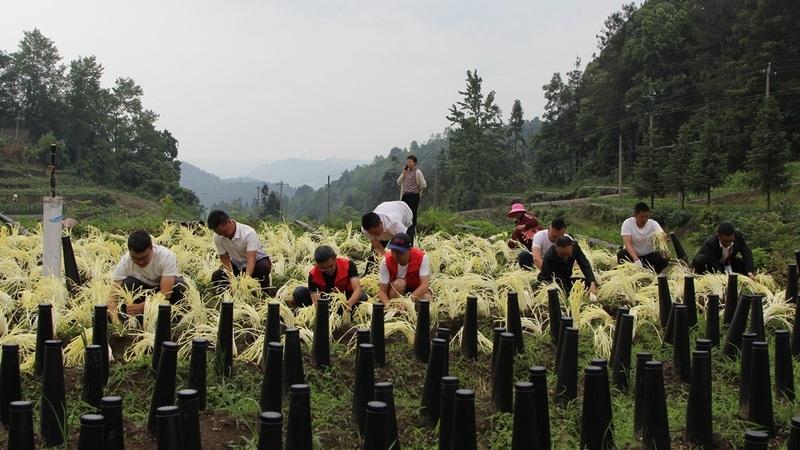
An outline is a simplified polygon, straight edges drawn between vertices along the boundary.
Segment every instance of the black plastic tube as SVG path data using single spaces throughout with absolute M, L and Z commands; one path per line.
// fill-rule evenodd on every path
M 418 307 L 415 331 L 414 348 L 416 357 L 419 361 L 427 363 L 430 356 L 430 340 L 431 336 L 430 329 L 431 325 L 430 310 L 430 301 L 422 299 L 417 302 Z
M 671 448 L 663 374 L 663 364 L 659 361 L 648 361 L 645 365 L 645 386 L 643 428 L 643 441 L 645 448 L 656 450 L 666 450 Z
M 104 416 L 97 414 L 85 414 L 80 417 L 80 431 L 78 445 L 78 450 L 95 450 L 104 448 Z
M 691 381 L 689 387 L 685 427 L 685 438 L 687 442 L 705 450 L 711 449 L 713 445 L 712 399 L 710 369 L 710 355 L 708 351 L 695 351 L 692 356 Z
M 754 295 L 750 297 L 750 326 L 749 330 L 757 335 L 759 341 L 766 341 L 766 335 L 763 312 L 763 295 Z
M 745 332 L 750 306 L 750 295 L 744 295 L 737 303 L 737 307 L 728 330 L 723 348 L 723 354 L 730 358 L 735 357 L 738 352 L 741 345 L 742 334 Z
M 515 394 L 512 431 L 512 450 L 539 450 L 538 446 L 539 442 L 536 435 L 536 428 L 537 424 L 534 405 L 535 401 L 534 388 L 533 383 L 525 381 L 515 382 Z
M 122 407 L 123 403 L 122 398 L 118 396 L 106 396 L 101 399 L 101 413 L 104 417 L 105 421 L 105 450 L 125 450 L 123 418 Z
M 674 325 L 673 348 L 673 375 L 684 383 L 689 383 L 691 378 L 690 347 L 689 336 L 688 313 L 688 309 L 686 305 L 681 304 L 674 306 Z
M 8 406 L 9 417 L 8 430 L 8 450 L 34 450 L 35 446 L 33 417 L 33 403 L 29 401 L 23 401 L 19 400 L 11 402 Z
M 672 302 L 669 289 L 668 278 L 664 275 L 659 275 L 657 278 L 658 288 L 659 310 L 659 314 L 660 324 L 663 329 L 667 330 L 667 322 Z
M 312 427 L 310 401 L 310 387 L 306 384 L 290 386 L 290 397 L 288 413 L 286 444 L 286 450 L 312 450 Z
M 400 450 L 401 448 L 398 432 L 396 413 L 393 390 L 393 384 L 390 382 L 377 382 L 374 386 L 374 396 L 375 400 L 386 404 L 388 409 L 387 412 L 387 445 L 394 450 Z
M 148 430 L 152 436 L 156 436 L 158 431 L 157 424 L 157 412 L 159 408 L 175 404 L 177 356 L 178 348 L 177 343 L 170 341 L 165 341 L 162 345 L 162 353 L 159 359 L 159 366 L 156 378 L 156 382 L 152 397 L 148 418 Z
M 466 359 L 477 359 L 478 349 L 477 327 L 478 327 L 477 297 L 469 296 L 466 300 L 466 307 L 464 319 L 463 328 L 461 339 L 461 355 Z
M 177 406 L 170 405 L 159 407 L 156 412 L 157 424 L 157 446 L 158 450 L 183 450 L 183 433 L 181 427 L 181 420 L 179 410 Z
M 724 301 L 723 323 L 727 325 L 731 323 L 732 320 L 737 307 L 739 294 L 738 293 L 738 276 L 735 274 L 729 274 L 725 292 Z
M 518 295 L 516 292 L 510 291 L 507 295 L 507 330 L 514 335 L 515 343 L 515 348 L 518 353 L 524 353 L 525 347 L 522 327 L 521 322 L 521 316 Z
M 750 384 L 751 384 L 749 401 L 748 406 L 748 421 L 759 426 L 759 428 L 770 436 L 774 435 L 775 427 L 770 377 L 770 369 L 768 347 L 766 342 L 761 341 L 757 341 L 752 343 L 752 355 Z
M 280 412 L 272 411 L 266 411 L 259 414 L 259 431 L 258 450 L 282 450 L 282 434 L 283 416 Z
M 201 431 L 199 419 L 198 396 L 198 392 L 193 389 L 184 389 L 178 391 L 176 395 L 177 399 L 177 403 L 181 416 L 181 427 L 183 434 L 183 450 L 200 450 L 202 447 Z
M 694 280 L 694 276 L 690 275 L 684 276 L 683 304 L 687 306 L 688 322 L 690 328 L 691 328 L 696 326 L 698 321 L 696 296 Z
M 60 340 L 46 340 L 44 346 L 44 367 L 42 383 L 42 397 L 40 407 L 40 422 L 43 446 L 55 446 L 63 444 L 66 438 L 66 414 L 67 408 L 64 379 L 63 353 Z
M 282 406 L 283 384 L 282 378 L 283 372 L 283 345 L 279 342 L 270 342 L 268 345 L 265 368 L 263 374 L 260 397 L 260 411 L 282 411 Z
M 795 397 L 793 370 L 793 364 L 790 346 L 790 334 L 788 330 L 783 329 L 774 331 L 775 377 L 775 390 L 776 398 L 794 401 Z
M 554 286 L 548 289 L 548 302 L 549 322 L 549 326 L 552 342 L 557 345 L 559 334 L 560 324 L 560 320 L 562 316 L 558 288 Z
M 380 367 L 384 367 L 386 363 L 385 358 L 385 342 L 384 319 L 385 306 L 381 303 L 372 304 L 371 329 L 370 340 L 374 347 L 375 359 L 376 366 Z
M 629 385 L 629 375 L 631 364 L 632 343 L 633 333 L 633 323 L 634 317 L 629 314 L 623 314 L 620 318 L 618 325 L 619 329 L 617 336 L 618 341 L 613 355 L 612 374 L 613 383 L 619 390 L 624 391 L 628 389 Z
M 455 397 L 455 393 L 459 388 L 459 379 L 451 376 L 446 376 L 441 378 L 441 388 L 439 438 L 439 450 L 450 450 L 452 442 L 453 428 L 453 412 Z
M 387 429 L 388 417 L 388 404 L 378 401 L 369 401 L 365 406 L 365 421 L 364 444 L 364 450 L 386 450 L 388 447 L 388 433 Z
M 432 351 L 427 366 L 423 390 L 421 405 L 423 414 L 427 422 L 430 426 L 434 426 L 438 423 L 440 411 L 441 389 L 441 378 L 447 375 L 446 368 L 446 363 L 448 358 L 447 345 L 445 339 L 435 338 L 432 341 Z
M 284 334 L 285 338 L 284 349 L 283 376 L 284 392 L 289 393 L 289 387 L 294 384 L 305 384 L 305 375 L 302 356 L 302 351 L 298 328 L 287 328 Z
M 536 417 L 536 436 L 539 450 L 550 449 L 551 443 L 548 389 L 546 368 L 542 366 L 533 366 L 529 368 L 529 381 L 533 384 L 534 390 L 534 413 Z
M 565 329 L 563 340 L 561 356 L 559 363 L 558 377 L 556 388 L 556 399 L 563 404 L 575 399 L 577 395 L 578 348 L 578 329 L 571 327 Z
M 109 360 L 110 354 L 108 340 L 108 326 L 107 305 L 95 305 L 94 309 L 92 343 L 101 347 L 102 357 L 101 355 L 102 371 L 102 382 L 104 388 L 106 384 L 109 376 Z
M 751 383 L 750 379 L 752 371 L 752 344 L 758 339 L 754 333 L 746 333 L 742 334 L 739 385 L 739 407 L 741 412 L 746 415 L 750 395 Z
M 357 423 L 361 435 L 365 433 L 367 403 L 374 399 L 374 346 L 371 344 L 360 344 L 358 349 L 359 355 L 357 359 L 358 363 L 356 370 L 352 407 L 352 414 Z
M 3 344 L 2 349 L 2 362 L 0 362 L 0 417 L 4 425 L 9 426 L 9 409 L 12 402 L 21 400 L 21 384 L 19 364 L 19 348 L 18 344 Z
M 158 364 L 161 353 L 163 342 L 171 340 L 171 304 L 158 304 L 158 310 L 154 342 L 151 364 L 152 371 L 155 375 L 158 369 Z
M 316 310 L 314 326 L 314 334 L 312 344 L 312 353 L 315 364 L 318 369 L 327 369 L 330 365 L 330 332 L 329 328 L 330 300 L 324 297 L 316 301 Z
M 217 374 L 224 377 L 228 377 L 232 375 L 233 371 L 233 301 L 222 301 L 215 352 Z
M 454 432 L 451 437 L 451 450 L 477 450 L 477 440 L 475 422 L 475 394 L 473 390 L 467 389 L 458 389 L 455 393 L 454 399 L 453 428 Z
M 102 349 L 100 345 L 90 345 L 85 348 L 84 359 L 82 400 L 88 404 L 99 409 L 100 405 L 100 401 L 103 396 L 103 380 Z
M 194 338 L 192 344 L 188 382 L 188 388 L 198 391 L 198 406 L 200 411 L 206 410 L 207 386 L 207 362 L 208 340 L 201 338 Z
M 53 323 L 52 308 L 52 304 L 38 304 L 38 311 L 36 341 L 35 358 L 35 374 L 40 377 L 43 373 L 45 353 L 45 341 L 54 339 Z
M 639 352 L 637 355 L 635 378 L 634 411 L 634 432 L 637 436 L 641 435 L 644 422 L 644 408 L 645 386 L 645 371 L 646 363 L 652 360 L 652 354 L 648 352 Z

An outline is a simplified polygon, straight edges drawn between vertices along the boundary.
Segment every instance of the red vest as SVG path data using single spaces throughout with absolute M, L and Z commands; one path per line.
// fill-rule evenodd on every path
M 337 257 L 336 262 L 336 270 L 333 288 L 343 293 L 348 292 L 352 292 L 353 290 L 348 274 L 349 270 L 350 260 L 346 258 Z M 316 265 L 311 269 L 310 273 L 312 280 L 315 284 L 323 288 L 327 286 L 322 270 Z
M 420 286 L 420 276 L 419 272 L 425 252 L 419 248 L 413 247 L 410 251 L 410 257 L 405 278 L 408 291 L 409 290 L 413 290 Z M 387 252 L 385 256 L 386 265 L 390 276 L 390 282 L 397 280 L 398 270 L 398 264 L 391 252 Z

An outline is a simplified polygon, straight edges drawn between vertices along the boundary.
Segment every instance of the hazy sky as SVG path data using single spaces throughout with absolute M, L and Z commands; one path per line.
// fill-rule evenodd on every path
M 449 124 L 444 117 L 450 105 L 459 99 L 458 90 L 464 88 L 465 70 L 477 68 L 486 88 L 495 90 L 506 121 L 514 99 L 521 99 L 527 119 L 541 114 L 544 102 L 541 88 L 555 71 L 567 71 L 578 54 L 586 62 L 596 50 L 596 37 L 606 17 L 621 7 L 621 0 L 477 1 L 255 1 L 44 1 L 8 1 L 0 15 L 0 49 L 15 50 L 23 32 L 37 27 L 55 42 L 66 61 L 78 56 L 95 54 L 105 68 L 105 86 L 110 86 L 118 75 L 131 77 L 144 88 L 144 104 L 160 114 L 159 127 L 170 129 L 180 142 L 180 159 L 202 163 L 221 160 L 273 160 L 293 157 L 320 159 L 328 157 L 368 159 L 395 146 L 405 147 L 414 139 L 423 141 Z

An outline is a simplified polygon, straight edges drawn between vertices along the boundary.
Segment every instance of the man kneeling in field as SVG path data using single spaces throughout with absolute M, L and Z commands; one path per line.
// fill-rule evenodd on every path
M 390 250 L 381 262 L 379 270 L 379 289 L 378 296 L 385 305 L 389 300 L 409 293 L 413 300 L 423 299 L 432 300 L 432 293 L 429 286 L 430 266 L 428 255 L 422 250 L 412 246 L 410 237 L 405 233 L 396 233 L 386 247 Z
M 185 294 L 186 285 L 178 270 L 176 254 L 169 249 L 160 245 L 153 244 L 150 236 L 147 232 L 140 230 L 130 234 L 127 244 L 129 250 L 121 259 L 113 273 L 112 278 L 114 282 L 108 304 L 108 311 L 113 320 L 117 315 L 118 309 L 117 305 L 121 288 L 135 293 L 134 303 L 127 305 L 123 304 L 120 308 L 123 313 L 134 315 L 143 314 L 146 296 L 160 291 L 173 304 L 181 300 Z
M 352 261 L 344 257 L 338 257 L 331 246 L 324 245 L 316 248 L 314 253 L 315 265 L 310 271 L 308 279 L 308 287 L 300 286 L 293 291 L 293 302 L 295 306 L 309 306 L 316 303 L 322 295 L 338 291 L 346 295 L 348 304 L 351 308 L 359 302 L 367 300 L 367 296 L 362 290 L 356 266 Z

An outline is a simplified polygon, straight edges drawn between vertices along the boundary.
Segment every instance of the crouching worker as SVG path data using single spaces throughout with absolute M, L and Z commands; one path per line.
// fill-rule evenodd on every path
M 752 252 L 741 232 L 737 231 L 731 223 L 724 222 L 719 225 L 715 234 L 707 238 L 692 262 L 695 273 L 702 274 L 711 272 L 730 273 L 737 273 L 752 277 L 755 271 Z
M 338 257 L 330 246 L 324 245 L 316 248 L 314 253 L 315 265 L 311 270 L 308 277 L 308 287 L 300 286 L 293 291 L 293 302 L 295 306 L 309 306 L 316 303 L 322 295 L 336 291 L 346 294 L 348 307 L 351 308 L 359 302 L 367 300 L 367 296 L 362 290 L 358 273 L 355 263 L 344 257 Z
M 430 271 L 430 264 L 428 256 L 423 250 L 412 246 L 411 238 L 405 233 L 396 233 L 386 247 L 390 250 L 381 262 L 379 270 L 379 287 L 378 298 L 386 305 L 390 299 L 409 294 L 413 300 L 425 299 L 432 300 L 432 294 L 429 283 Z
M 578 243 L 569 236 L 565 235 L 558 239 L 554 245 L 543 255 L 541 271 L 538 276 L 538 281 L 554 281 L 560 285 L 568 295 L 571 290 L 575 280 L 572 276 L 574 264 L 577 263 L 583 275 L 585 284 L 588 288 L 589 294 L 596 294 L 597 287 L 591 265 L 581 249 Z
M 181 300 L 185 294 L 186 285 L 178 270 L 176 254 L 169 249 L 160 245 L 154 245 L 149 234 L 140 230 L 131 234 L 127 240 L 128 251 L 121 259 L 112 275 L 113 283 L 111 295 L 108 301 L 108 311 L 113 321 L 120 311 L 125 314 L 138 315 L 144 313 L 146 296 L 157 292 L 161 293 L 173 304 Z M 133 304 L 117 306 L 121 288 L 136 294 Z
M 532 268 L 534 262 L 534 258 L 532 254 L 532 244 L 534 235 L 539 231 L 539 223 L 536 217 L 528 213 L 523 204 L 515 201 L 507 213 L 507 217 L 513 219 L 515 223 L 515 228 L 510 239 L 507 243 L 509 247 L 513 249 L 521 246 L 521 250 L 517 257 L 520 267 L 528 269 Z
M 663 254 L 655 249 L 654 240 L 657 233 L 663 233 L 662 227 L 654 220 L 650 218 L 650 209 L 647 204 L 640 202 L 635 205 L 633 216 L 625 220 L 621 227 L 621 234 L 623 242 L 623 246 L 617 254 L 617 258 L 620 263 L 627 261 L 631 262 L 639 267 L 648 267 L 653 269 L 657 274 L 663 271 L 668 265 L 669 261 Z
M 230 278 L 245 274 L 257 280 L 262 290 L 266 290 L 270 284 L 271 261 L 266 254 L 256 231 L 250 226 L 234 221 L 224 211 L 216 210 L 210 213 L 207 220 L 207 227 L 215 232 L 214 244 L 223 267 L 212 274 L 211 280 L 218 293 L 224 291 L 230 284 Z

